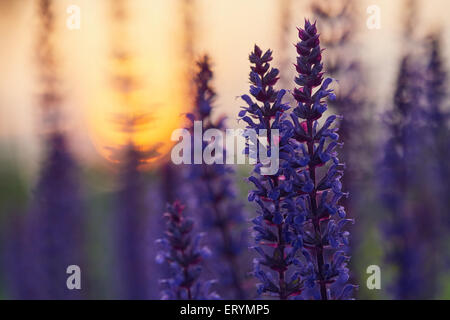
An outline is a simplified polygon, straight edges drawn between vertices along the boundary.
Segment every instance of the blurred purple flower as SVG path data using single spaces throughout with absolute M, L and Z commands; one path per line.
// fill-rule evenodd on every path
M 434 145 L 435 138 L 430 130 L 432 119 L 431 113 L 428 107 L 426 77 L 425 69 L 418 61 L 410 56 L 405 56 L 401 63 L 394 100 L 394 109 L 386 113 L 386 124 L 389 136 L 384 148 L 384 156 L 380 172 L 381 183 L 380 190 L 381 199 L 388 213 L 383 227 L 389 243 L 386 254 L 386 261 L 399 268 L 390 289 L 396 299 L 429 299 L 435 297 L 438 291 L 439 271 L 439 258 L 437 253 L 441 251 L 440 226 L 441 222 L 438 207 L 433 191 L 437 183 L 433 177 L 431 167 L 433 159 L 430 152 L 430 147 Z
M 45 162 L 37 184 L 30 209 L 20 226 L 16 225 L 18 229 L 16 235 L 12 236 L 9 248 L 16 251 L 11 258 L 15 263 L 10 264 L 11 269 L 25 271 L 23 275 L 15 277 L 12 290 L 19 296 L 15 298 L 30 299 L 80 299 L 85 291 L 75 290 L 69 290 L 66 285 L 66 281 L 69 276 L 66 272 L 68 265 L 78 265 L 82 270 L 86 270 L 83 255 L 83 213 L 79 182 L 79 172 L 74 160 L 68 150 L 65 136 L 60 133 L 54 133 L 48 137 L 49 154 Z
M 232 179 L 234 173 L 231 167 L 223 164 L 215 163 L 211 164 L 193 164 L 189 166 L 188 175 L 191 191 L 188 198 L 194 199 L 191 211 L 200 213 L 200 217 L 203 227 L 208 229 L 207 243 L 211 248 L 215 263 L 213 275 L 219 279 L 218 290 L 223 297 L 235 299 L 245 299 L 247 295 L 243 279 L 246 272 L 242 254 L 248 247 L 245 235 L 243 204 L 237 199 Z M 216 94 L 211 85 L 213 74 L 208 56 L 204 56 L 198 63 L 198 71 L 195 80 L 196 91 L 195 106 L 193 113 L 187 116 L 193 121 L 202 121 L 202 130 L 215 129 L 225 131 L 224 118 L 220 118 L 216 121 L 212 120 L 213 105 Z M 208 142 L 204 141 L 202 148 L 202 153 Z

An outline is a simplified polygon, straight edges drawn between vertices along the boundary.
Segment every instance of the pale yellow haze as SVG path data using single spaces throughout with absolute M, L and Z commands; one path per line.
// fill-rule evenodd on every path
M 189 33 L 183 26 L 182 0 L 128 0 L 130 17 L 126 36 L 114 32 L 116 26 L 110 15 L 108 0 L 55 0 L 56 32 L 54 41 L 64 99 L 62 105 L 65 127 L 80 158 L 100 162 L 109 158 L 107 149 L 120 147 L 130 139 L 130 134 L 120 131 L 114 119 L 118 115 L 149 114 L 150 122 L 132 136 L 133 142 L 145 148 L 160 145 L 161 155 L 167 155 L 171 146 L 170 136 L 173 130 L 187 124 L 183 115 L 192 108 L 192 98 L 188 96 L 187 77 L 187 56 L 184 52 L 185 38 Z M 218 94 L 216 116 L 225 113 L 229 118 L 229 127 L 237 126 L 236 116 L 242 103 L 236 97 L 248 91 L 248 54 L 256 42 L 264 49 L 274 48 L 275 65 L 279 63 L 280 0 L 197 0 L 194 19 L 196 28 L 193 36 L 196 55 L 207 53 L 211 56 L 215 73 L 214 83 Z M 42 143 L 39 135 L 42 131 L 36 97 L 39 88 L 38 69 L 35 62 L 36 35 L 38 23 L 36 0 L 0 0 L 0 140 L 3 157 L 7 153 L 21 161 L 37 163 Z M 403 12 L 402 0 L 360 0 L 360 25 L 358 32 L 373 95 L 386 97 L 376 102 L 379 109 L 387 107 L 391 87 L 395 79 L 396 67 L 400 54 Z M 447 53 L 450 4 L 448 0 L 419 1 L 418 31 L 424 33 L 442 27 Z M 309 0 L 292 0 L 291 44 L 296 41 L 295 26 L 302 25 L 304 17 L 310 17 Z M 374 31 L 368 30 L 364 24 L 367 18 L 366 7 L 377 4 L 381 9 L 382 29 Z M 73 4 L 81 7 L 81 30 L 70 30 L 66 27 L 67 7 Z M 116 75 L 125 75 L 135 79 L 135 86 L 125 93 L 116 87 L 113 80 Z M 131 55 L 127 61 L 117 61 L 112 52 L 121 46 Z M 296 51 L 292 48 L 288 55 L 294 61 Z

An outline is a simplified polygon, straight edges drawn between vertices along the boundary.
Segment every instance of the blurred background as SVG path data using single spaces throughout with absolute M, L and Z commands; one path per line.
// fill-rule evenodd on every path
M 450 299 L 449 247 L 450 213 L 448 208 L 449 137 L 446 71 L 450 54 L 450 23 L 447 17 L 450 5 L 446 0 L 389 1 L 313 0 L 97 0 L 0 0 L 0 164 L 0 298 L 66 298 L 59 288 L 53 287 L 59 277 L 64 284 L 67 274 L 57 265 L 79 264 L 83 273 L 83 290 L 68 298 L 159 298 L 158 280 L 164 273 L 154 262 L 156 239 L 161 236 L 162 216 L 166 203 L 180 197 L 179 186 L 190 183 L 169 161 L 172 130 L 189 125 L 184 115 L 194 109 L 193 80 L 198 58 L 207 53 L 211 60 L 217 98 L 214 104 L 213 118 L 227 117 L 227 128 L 243 127 L 236 119 L 242 103 L 239 97 L 248 92 L 249 54 L 255 44 L 274 51 L 274 65 L 281 70 L 280 88 L 294 89 L 296 28 L 307 18 L 317 20 L 322 39 L 326 69 L 335 79 L 338 99 L 330 108 L 345 117 L 341 134 L 345 144 L 342 151 L 348 170 L 343 182 L 351 196 L 344 201 L 349 215 L 357 220 L 352 229 L 352 281 L 360 286 L 356 297 L 364 299 Z M 245 203 L 244 221 L 255 216 L 255 207 L 247 202 L 249 165 L 235 166 L 236 203 Z M 381 290 L 369 290 L 366 285 L 368 265 L 379 265 L 382 272 Z M 67 11 L 72 4 L 80 9 L 80 29 L 70 29 L 66 24 L 74 11 Z M 374 13 L 366 10 L 374 4 L 380 11 L 380 29 L 370 29 L 366 22 Z M 254 292 L 249 263 L 242 275 L 245 291 Z M 244 262 L 251 258 L 251 253 L 244 250 Z M 140 211 L 137 220 L 128 218 Z

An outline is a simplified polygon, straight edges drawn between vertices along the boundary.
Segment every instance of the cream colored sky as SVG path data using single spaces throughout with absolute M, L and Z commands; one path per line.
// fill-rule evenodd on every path
M 101 107 L 95 105 L 96 96 L 107 88 L 107 76 L 109 47 L 107 12 L 105 8 L 105 0 L 58 0 L 56 9 L 60 63 L 64 82 L 66 101 L 64 105 L 69 129 L 73 134 L 81 158 L 90 158 L 95 152 L 93 146 L 97 132 L 85 119 L 102 112 Z M 214 62 L 215 84 L 219 95 L 217 103 L 220 113 L 225 113 L 231 118 L 229 125 L 236 125 L 234 119 L 241 103 L 235 98 L 248 90 L 248 54 L 255 42 L 264 48 L 272 48 L 277 56 L 278 12 L 279 0 L 198 0 L 197 8 L 198 40 L 196 44 L 198 51 L 210 54 Z M 0 0 L 0 69 L 3 75 L 0 79 L 0 137 L 2 154 L 13 153 L 24 161 L 37 158 L 38 142 L 36 132 L 37 124 L 34 98 L 36 78 L 36 72 L 32 62 L 36 21 L 34 4 L 37 0 Z M 149 103 L 155 105 L 169 102 L 163 88 L 171 87 L 174 95 L 180 95 L 172 79 L 179 62 L 175 48 L 180 38 L 178 26 L 179 0 L 134 0 L 133 5 L 132 42 L 145 84 L 153 100 Z M 378 103 L 380 109 L 389 104 L 389 91 L 396 73 L 396 63 L 400 57 L 402 6 L 403 0 L 360 0 L 361 36 L 362 55 L 370 77 L 370 88 Z M 420 16 L 417 23 L 422 33 L 441 25 L 444 31 L 444 38 L 448 49 L 450 25 L 447 15 L 450 10 L 450 0 L 419 0 Z M 66 8 L 70 3 L 80 5 L 82 12 L 82 30 L 70 31 L 65 27 Z M 304 18 L 310 15 L 308 8 L 309 0 L 293 0 L 292 43 L 296 42 L 294 26 L 302 24 Z M 373 3 L 381 7 L 382 30 L 370 31 L 365 28 L 366 8 Z M 292 58 L 296 53 L 292 49 Z

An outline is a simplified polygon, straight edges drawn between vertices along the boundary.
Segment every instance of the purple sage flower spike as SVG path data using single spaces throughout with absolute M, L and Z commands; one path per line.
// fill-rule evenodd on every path
M 259 294 L 268 294 L 284 300 L 301 293 L 303 286 L 298 273 L 294 271 L 295 267 L 294 261 L 297 253 L 301 246 L 301 239 L 296 238 L 286 218 L 289 198 L 292 197 L 292 182 L 284 177 L 282 169 L 273 175 L 261 175 L 260 166 L 256 166 L 253 174 L 248 180 L 255 185 L 255 189 L 249 193 L 248 200 L 259 205 L 258 216 L 252 220 L 255 244 L 254 249 L 260 256 L 254 260 L 254 276 L 259 280 L 258 289 Z M 261 130 L 267 130 L 268 139 L 270 148 L 272 129 L 280 130 L 280 138 L 279 142 L 281 167 L 288 165 L 286 159 L 292 151 L 288 141 L 293 133 L 292 127 L 285 114 L 289 106 L 282 103 L 282 99 L 285 94 L 285 90 L 278 91 L 274 87 L 279 78 L 279 71 L 269 65 L 272 60 L 272 51 L 263 52 L 256 44 L 249 57 L 251 64 L 250 80 L 251 84 L 250 91 L 251 96 L 243 94 L 242 98 L 247 105 L 239 114 L 240 119 L 247 123 L 247 128 L 255 130 L 258 134 Z
M 211 253 L 209 249 L 200 245 L 203 234 L 193 235 L 194 221 L 184 215 L 184 207 L 179 201 L 167 206 L 167 211 L 164 215 L 166 222 L 165 237 L 156 241 L 162 248 L 156 259 L 159 264 L 168 263 L 172 277 L 160 281 L 164 289 L 162 292 L 162 299 L 167 300 L 213 300 L 220 299 L 218 294 L 210 291 L 211 287 L 216 281 L 204 281 L 200 279 L 202 275 L 202 263 L 205 258 L 209 257 Z
M 397 266 L 400 271 L 394 274 L 389 290 L 396 299 L 430 299 L 435 297 L 439 283 L 440 258 L 435 253 L 440 251 L 441 219 L 439 213 L 439 202 L 435 200 L 436 180 L 432 178 L 433 169 L 430 154 L 434 139 L 431 128 L 432 124 L 430 109 L 427 100 L 426 72 L 424 66 L 416 59 L 410 56 L 405 56 L 401 62 L 394 99 L 394 108 L 386 112 L 386 126 L 389 136 L 384 147 L 384 155 L 380 172 L 380 198 L 388 214 L 383 224 L 383 230 L 389 244 L 385 251 L 386 262 Z
M 293 138 L 298 143 L 306 145 L 302 150 L 302 157 L 305 149 L 310 161 L 303 168 L 295 170 L 292 174 L 307 176 L 310 180 L 308 188 L 295 186 L 294 190 L 304 194 L 300 196 L 302 203 L 302 211 L 298 219 L 297 236 L 303 238 L 304 252 L 303 270 L 301 272 L 313 297 L 319 297 L 323 300 L 332 299 L 346 299 L 351 298 L 354 285 L 346 284 L 349 278 L 347 264 L 350 259 L 347 255 L 349 243 L 349 233 L 345 228 L 348 223 L 353 223 L 352 219 L 347 219 L 345 210 L 339 203 L 340 199 L 349 195 L 343 192 L 340 180 L 343 175 L 344 166 L 337 157 L 337 148 L 342 144 L 338 142 L 337 128 L 332 128 L 332 124 L 340 117 L 334 115 L 329 116 L 321 126 L 319 120 L 327 109 L 326 98 L 334 100 L 335 96 L 332 90 L 327 88 L 333 80 L 323 78 L 322 51 L 316 25 L 306 20 L 304 28 L 299 30 L 300 41 L 296 46 L 298 54 L 296 68 L 298 75 L 294 81 L 299 87 L 294 90 L 293 95 L 298 104 L 291 115 L 296 133 Z M 331 291 L 330 287 L 338 281 L 342 288 L 341 292 Z M 318 167 L 327 166 L 327 172 L 320 178 L 318 171 Z

